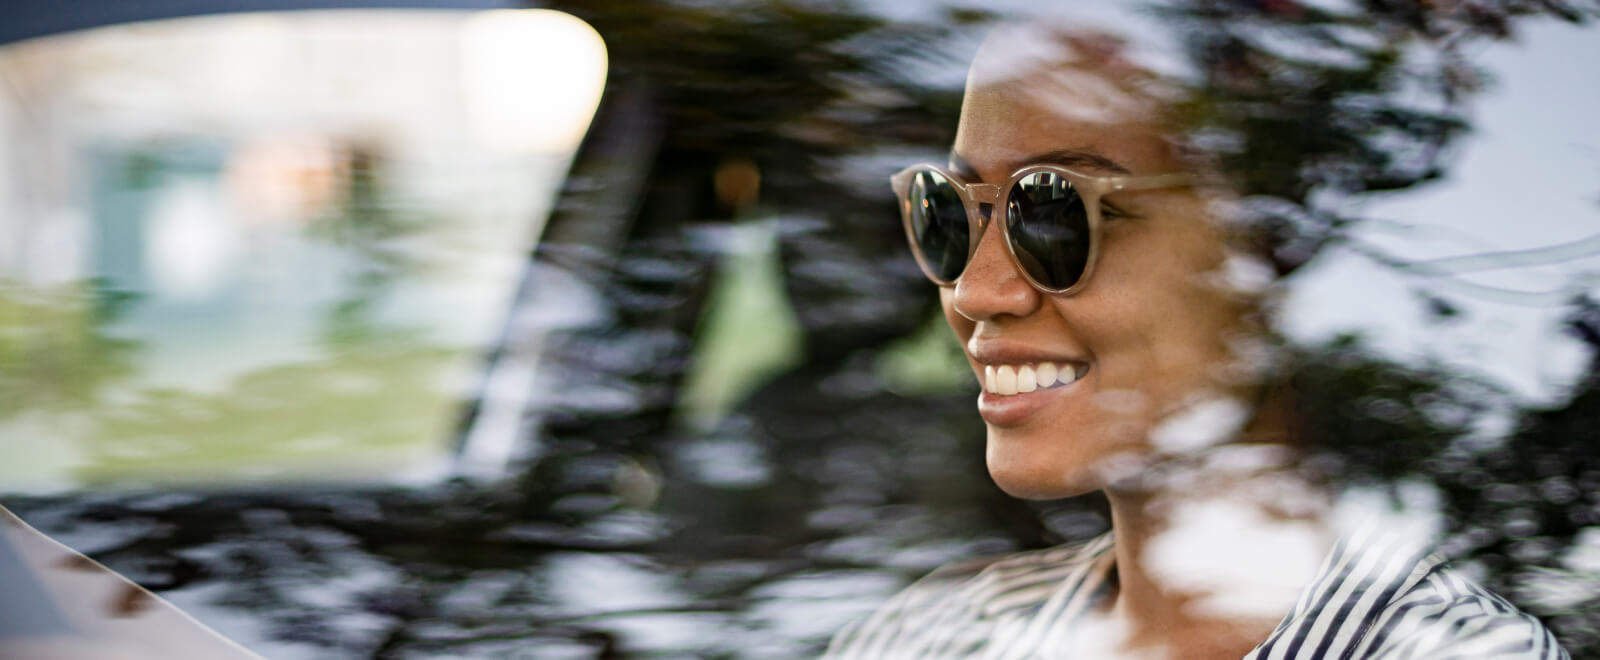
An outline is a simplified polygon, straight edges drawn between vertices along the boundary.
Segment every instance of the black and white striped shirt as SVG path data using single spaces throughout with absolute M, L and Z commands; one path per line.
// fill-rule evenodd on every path
M 1288 616 L 1244 660 L 1315 658 L 1406 660 L 1426 658 L 1565 660 L 1569 657 L 1545 627 L 1498 596 L 1445 568 L 1442 559 L 1373 532 L 1342 539 L 1330 552 Z M 904 590 L 875 613 L 848 626 L 835 637 L 825 657 L 835 659 L 1100 657 L 1104 652 L 1087 650 L 1077 625 L 1115 579 L 1110 535 L 1080 544 L 943 567 Z

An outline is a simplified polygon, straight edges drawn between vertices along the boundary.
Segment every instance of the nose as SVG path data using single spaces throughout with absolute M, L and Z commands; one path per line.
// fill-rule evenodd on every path
M 982 233 L 977 248 L 956 284 L 953 296 L 953 307 L 962 316 L 972 321 L 992 321 L 1002 317 L 1025 317 L 1035 312 L 1042 303 L 1042 295 L 1024 279 L 1009 255 L 997 218 L 991 218 L 986 231 Z

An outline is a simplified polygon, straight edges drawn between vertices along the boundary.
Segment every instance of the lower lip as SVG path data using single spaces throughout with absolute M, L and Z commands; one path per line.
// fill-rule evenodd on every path
M 981 417 L 990 425 L 1000 427 L 1011 427 L 1023 424 L 1038 413 L 1075 389 L 1080 380 L 1073 383 L 1026 393 L 1010 395 L 1001 395 L 984 391 L 978 398 L 977 406 Z

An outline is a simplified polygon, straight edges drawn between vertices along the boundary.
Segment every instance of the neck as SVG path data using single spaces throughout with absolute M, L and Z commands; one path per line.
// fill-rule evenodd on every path
M 1111 614 L 1128 624 L 1128 646 L 1161 657 L 1241 657 L 1268 635 L 1293 604 L 1333 541 L 1322 520 L 1328 501 L 1323 488 L 1297 468 L 1285 392 L 1269 394 L 1249 424 L 1231 441 L 1202 453 L 1164 461 L 1134 480 L 1106 489 L 1112 516 L 1118 584 Z

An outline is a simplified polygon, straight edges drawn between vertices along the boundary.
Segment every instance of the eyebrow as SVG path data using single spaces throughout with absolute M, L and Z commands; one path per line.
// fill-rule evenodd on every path
M 1090 169 L 1124 175 L 1131 174 L 1130 170 L 1113 160 L 1090 149 L 1060 149 L 1038 154 L 1021 159 L 1012 163 L 1008 171 L 1014 171 L 1026 166 L 1036 164 L 1053 164 L 1071 168 Z M 953 151 L 949 154 L 949 162 L 953 172 L 970 181 L 979 179 L 975 168 L 959 154 Z

